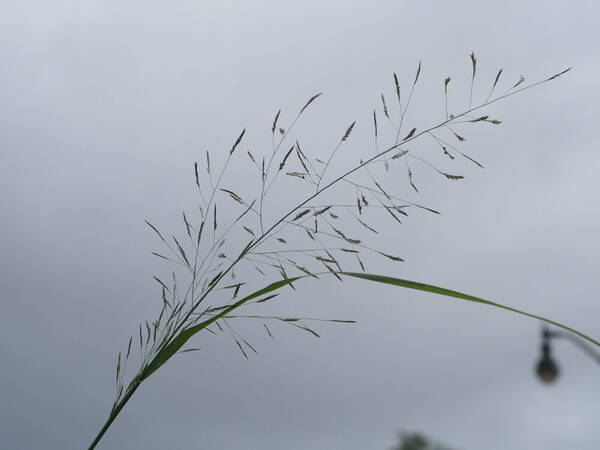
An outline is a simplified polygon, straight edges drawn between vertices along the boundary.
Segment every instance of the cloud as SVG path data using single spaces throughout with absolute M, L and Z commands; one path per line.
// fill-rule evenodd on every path
M 453 184 L 416 163 L 412 170 L 422 192 L 417 196 L 403 178 L 393 188 L 442 210 L 443 216 L 413 213 L 399 229 L 383 218 L 369 225 L 385 231 L 388 246 L 408 261 L 399 265 L 375 263 L 377 271 L 456 288 L 559 319 L 593 334 L 598 310 L 595 299 L 598 214 L 596 207 L 598 157 L 594 130 L 599 118 L 591 100 L 597 89 L 596 6 L 587 3 L 491 4 L 476 2 L 251 2 L 105 3 L 96 6 L 64 1 L 49 5 L 13 2 L 3 7 L 0 144 L 0 283 L 2 287 L 0 435 L 6 448 L 84 448 L 104 418 L 112 399 L 113 358 L 142 320 L 153 318 L 160 299 L 150 275 L 166 270 L 148 255 L 157 244 L 142 224 L 146 217 L 170 230 L 181 229 L 180 211 L 194 206 L 193 163 L 204 158 L 204 150 L 225 154 L 243 127 L 248 148 L 259 155 L 269 146 L 272 115 L 281 107 L 284 125 L 312 94 L 325 91 L 297 130 L 311 153 L 325 155 L 351 122 L 358 121 L 339 166 L 353 163 L 372 143 L 371 115 L 382 91 L 393 98 L 392 71 L 408 86 L 420 59 L 424 67 L 408 121 L 413 127 L 443 117 L 443 80 L 451 75 L 450 107 L 453 112 L 465 106 L 472 49 L 479 55 L 475 98 L 485 97 L 499 67 L 507 83 L 523 74 L 530 80 L 542 79 L 572 65 L 576 68 L 562 79 L 493 107 L 493 114 L 504 122 L 498 129 L 486 124 L 468 134 L 464 148 L 487 167 L 483 170 L 465 161 L 456 166 L 465 179 Z M 420 429 L 460 448 L 593 449 L 600 436 L 590 417 L 598 417 L 595 366 L 567 344 L 556 348 L 564 377 L 549 389 L 536 383 L 532 372 L 538 349 L 538 324 L 503 312 L 440 298 L 354 282 L 321 281 L 286 295 L 274 308 L 284 312 L 359 319 L 359 325 L 319 325 L 320 340 L 285 327 L 274 327 L 275 343 L 256 322 L 239 326 L 260 352 L 246 361 L 227 337 L 206 335 L 196 341 L 203 351 L 184 355 L 143 387 L 108 434 L 102 448 L 193 449 L 343 449 L 389 448 L 398 429 Z M 235 161 L 230 182 L 244 187 L 247 165 Z M 270 206 L 276 211 L 295 188 L 288 179 Z M 437 157 L 438 148 L 421 145 L 423 155 Z

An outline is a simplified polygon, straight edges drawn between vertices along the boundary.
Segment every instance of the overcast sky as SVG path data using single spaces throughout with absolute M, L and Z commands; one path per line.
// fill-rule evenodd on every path
M 406 259 L 402 264 L 374 258 L 369 271 L 446 286 L 555 318 L 599 338 L 597 287 L 600 247 L 598 122 L 598 8 L 594 2 L 368 1 L 55 1 L 5 1 L 0 8 L 0 255 L 0 447 L 8 449 L 85 449 L 106 418 L 113 396 L 114 361 L 141 320 L 153 320 L 162 303 L 152 274 L 168 274 L 170 269 L 149 254 L 160 246 L 143 223 L 148 218 L 169 233 L 182 233 L 181 212 L 194 206 L 193 165 L 210 149 L 218 166 L 243 126 L 249 131 L 226 179 L 249 196 L 255 171 L 244 153 L 268 154 L 272 116 L 281 107 L 284 127 L 310 95 L 324 91 L 295 131 L 313 157 L 325 159 L 350 122 L 358 121 L 352 136 L 331 168 L 330 177 L 373 152 L 372 110 L 376 107 L 384 127 L 379 98 L 381 91 L 393 100 L 393 71 L 407 88 L 421 59 L 422 73 L 406 123 L 421 129 L 443 118 L 443 79 L 451 76 L 449 109 L 456 114 L 467 106 L 471 50 L 479 57 L 473 104 L 485 98 L 500 67 L 504 91 L 524 75 L 528 82 L 543 79 L 573 65 L 574 70 L 557 80 L 493 106 L 486 111 L 503 125 L 477 124 L 461 128 L 467 138 L 460 148 L 486 166 L 483 170 L 463 158 L 446 159 L 430 140 L 409 149 L 465 180 L 450 182 L 415 160 L 410 165 L 421 193 L 412 192 L 402 163 L 381 175 L 397 194 L 440 210 L 441 216 L 413 211 L 400 227 L 383 216 L 374 218 L 379 246 Z M 538 322 L 481 306 L 355 280 L 309 280 L 254 312 L 357 319 L 357 325 L 317 324 L 320 340 L 283 324 L 273 326 L 273 341 L 257 321 L 242 323 L 239 330 L 259 351 L 246 360 L 227 335 L 200 335 L 193 342 L 203 350 L 179 356 L 140 388 L 98 449 L 166 449 L 357 450 L 390 448 L 399 430 L 420 430 L 456 449 L 596 449 L 600 440 L 600 369 L 568 342 L 557 342 L 555 352 L 563 373 L 556 385 L 542 386 L 532 374 L 539 350 Z M 285 179 L 270 201 L 272 217 L 305 187 L 300 181 Z M 237 212 L 225 196 L 221 201 L 225 216 Z

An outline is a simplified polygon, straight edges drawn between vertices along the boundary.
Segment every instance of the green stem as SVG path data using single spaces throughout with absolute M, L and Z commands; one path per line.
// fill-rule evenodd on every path
M 141 381 L 137 381 L 131 383 L 125 394 L 121 400 L 114 406 L 110 413 L 108 418 L 103 426 L 87 450 L 92 450 L 95 448 L 121 411 L 125 405 L 133 395 L 138 388 L 141 384 Z

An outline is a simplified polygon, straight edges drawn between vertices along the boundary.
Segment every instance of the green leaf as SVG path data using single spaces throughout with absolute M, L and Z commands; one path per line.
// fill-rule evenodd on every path
M 203 329 L 220 319 L 224 316 L 251 300 L 273 291 L 277 290 L 303 277 L 295 277 L 277 281 L 249 295 L 226 307 L 222 311 L 208 319 L 194 326 L 183 330 L 164 348 L 156 355 L 142 375 L 142 380 L 148 377 L 155 371 L 177 353 L 182 346 L 194 335 Z
M 340 272 L 340 274 L 348 276 L 406 288 L 424 291 L 441 295 L 452 297 L 483 304 L 506 310 L 545 322 L 575 334 L 600 348 L 600 342 L 570 327 L 546 318 L 507 306 L 487 300 L 452 290 L 432 285 L 386 276 L 364 273 L 344 272 Z

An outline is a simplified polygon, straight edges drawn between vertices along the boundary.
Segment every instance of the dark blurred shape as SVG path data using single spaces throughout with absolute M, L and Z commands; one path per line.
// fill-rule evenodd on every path
M 550 383 L 554 382 L 559 375 L 559 370 L 558 366 L 552 357 L 551 352 L 551 348 L 550 344 L 549 337 L 545 335 L 544 340 L 542 346 L 542 355 L 538 363 L 536 368 L 536 372 L 538 376 L 542 381 L 546 383 Z
M 390 450 L 453 450 L 439 443 L 433 442 L 420 432 L 402 432 L 400 435 L 400 442 Z
M 558 366 L 552 357 L 551 339 L 560 338 L 570 341 L 586 354 L 600 364 L 600 353 L 596 349 L 587 342 L 579 337 L 574 333 L 556 330 L 550 330 L 545 324 L 542 328 L 542 355 L 536 367 L 536 372 L 538 376 L 543 382 L 548 383 L 554 382 L 560 373 Z
M 550 345 L 550 339 L 559 338 L 565 339 L 571 342 L 587 355 L 600 364 L 600 353 L 588 343 L 573 333 L 569 333 L 564 331 L 554 330 L 550 330 L 545 324 L 542 328 L 542 356 L 537 364 L 535 371 L 540 379 L 545 383 L 552 383 L 560 374 L 558 366 L 552 357 L 552 348 Z

